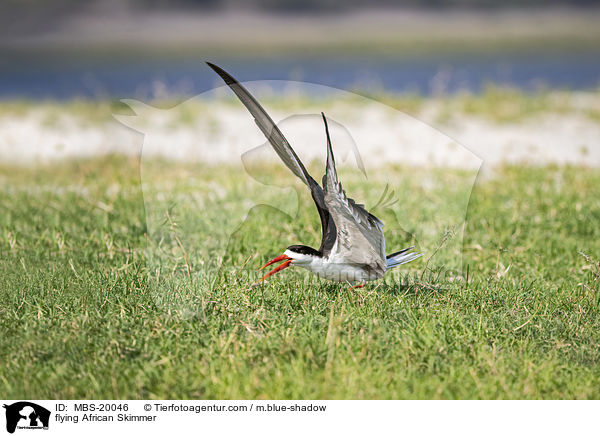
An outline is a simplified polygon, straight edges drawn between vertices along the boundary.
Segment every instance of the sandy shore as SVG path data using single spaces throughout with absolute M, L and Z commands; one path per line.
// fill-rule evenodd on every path
M 342 162 L 350 155 L 369 168 L 388 163 L 475 169 L 482 165 L 492 167 L 506 163 L 516 163 L 600 166 L 600 121 L 588 115 L 588 111 L 600 108 L 600 97 L 594 93 L 576 95 L 571 111 L 547 111 L 516 121 L 496 121 L 477 114 L 448 111 L 448 106 L 434 100 L 428 100 L 416 111 L 409 115 L 384 104 L 362 97 L 350 96 L 341 91 L 328 104 L 310 103 L 283 109 L 278 105 L 265 105 L 302 158 L 308 160 L 324 158 L 324 134 L 319 112 L 323 109 L 330 120 L 334 146 Z M 42 163 L 62 159 L 88 157 L 111 153 L 119 153 L 149 157 L 159 156 L 177 160 L 216 163 L 236 161 L 241 158 L 276 159 L 269 147 L 259 149 L 265 140 L 243 107 L 232 100 L 206 100 L 202 96 L 169 109 L 158 109 L 133 100 L 127 102 L 136 112 L 137 116 L 115 115 L 102 120 L 90 120 L 85 115 L 63 108 L 59 104 L 35 106 L 19 111 L 6 110 L 0 113 L 0 158 L 4 164 Z

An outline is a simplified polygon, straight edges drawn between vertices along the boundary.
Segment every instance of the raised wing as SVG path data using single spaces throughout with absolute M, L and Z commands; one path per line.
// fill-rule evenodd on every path
M 256 99 L 234 78 L 221 68 L 207 61 L 207 65 L 213 69 L 224 81 L 232 90 L 249 111 L 254 118 L 256 123 L 278 155 L 290 170 L 298 177 L 309 187 L 313 199 L 317 207 L 321 221 L 322 239 L 320 251 L 323 251 L 325 246 L 331 246 L 335 237 L 335 227 L 325 204 L 323 189 L 318 184 L 310 175 L 280 130 Z
M 379 219 L 367 211 L 364 206 L 347 197 L 338 179 L 326 117 L 322 113 L 327 137 L 327 158 L 326 171 L 322 181 L 325 194 L 325 203 L 331 215 L 336 227 L 337 240 L 335 246 L 331 247 L 331 254 L 342 262 L 369 265 L 375 265 L 385 272 L 385 241 L 382 228 L 383 224 Z
M 262 107 L 256 100 L 240 83 L 224 70 L 208 61 L 207 65 L 211 67 L 224 81 L 232 90 L 246 107 L 254 118 L 256 123 L 271 144 L 275 151 L 290 170 L 306 184 L 310 187 L 309 180 L 311 178 L 306 169 L 280 130 Z

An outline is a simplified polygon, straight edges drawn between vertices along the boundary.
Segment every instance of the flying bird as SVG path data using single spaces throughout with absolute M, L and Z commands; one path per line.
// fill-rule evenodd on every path
M 206 63 L 218 74 L 237 96 L 254 118 L 257 125 L 286 166 L 301 180 L 306 184 L 310 191 L 320 217 L 322 238 L 320 247 L 316 249 L 305 245 L 290 245 L 283 254 L 266 263 L 261 269 L 279 262 L 283 262 L 260 279 L 259 282 L 291 266 L 298 266 L 308 270 L 320 277 L 337 282 L 347 282 L 358 287 L 364 286 L 365 281 L 381 279 L 388 270 L 419 258 L 422 254 L 413 252 L 414 245 L 386 256 L 383 223 L 360 204 L 347 197 L 338 178 L 326 117 L 322 112 L 327 142 L 327 157 L 325 174 L 321 186 L 312 178 L 283 134 L 256 99 L 235 79 L 221 68 L 211 63 Z

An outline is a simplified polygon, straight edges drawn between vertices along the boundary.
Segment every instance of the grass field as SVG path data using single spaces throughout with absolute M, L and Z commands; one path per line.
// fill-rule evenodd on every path
M 146 173 L 143 179 L 172 189 L 172 180 L 183 174 L 190 183 L 179 192 L 183 211 L 163 220 L 164 235 L 159 238 L 147 224 L 160 221 L 146 205 L 137 159 L 109 157 L 60 163 L 36 168 L 1 167 L 0 266 L 0 390 L 5 398 L 320 398 L 327 399 L 490 398 L 600 398 L 600 169 L 545 167 L 506 167 L 476 184 L 469 205 L 462 253 L 464 274 L 444 281 L 433 272 L 421 275 L 431 253 L 404 268 L 407 278 L 396 272 L 384 282 L 358 290 L 309 278 L 306 272 L 285 271 L 261 287 L 250 288 L 256 268 L 294 242 L 318 245 L 318 222 L 308 194 L 301 191 L 299 215 L 294 220 L 273 209 L 255 209 L 232 237 L 235 219 L 244 209 L 245 184 L 235 169 L 160 164 L 169 171 Z M 428 225 L 451 210 L 436 209 L 436 199 L 446 197 L 466 174 L 455 170 L 435 170 L 438 183 L 425 192 L 414 169 L 391 167 L 384 172 L 397 183 L 399 202 L 392 206 L 394 214 Z M 410 242 L 411 228 L 395 232 L 393 216 L 383 213 L 390 251 Z M 379 190 L 350 173 L 341 180 L 355 199 L 373 198 L 368 189 Z M 289 180 L 290 174 L 278 166 L 264 169 L 277 180 Z M 232 213 L 220 217 L 210 210 L 214 206 Z
M 500 86 L 490 83 L 479 93 L 462 92 L 434 97 L 425 97 L 416 93 L 393 94 L 384 90 L 368 93 L 359 88 L 355 90 L 358 95 L 357 101 L 361 103 L 360 96 L 366 96 L 413 116 L 419 116 L 427 105 L 436 107 L 434 120 L 441 124 L 453 114 L 477 117 L 499 123 L 520 122 L 545 114 L 576 114 L 592 121 L 598 121 L 600 117 L 600 109 L 596 91 L 580 92 L 541 88 L 535 92 L 527 92 L 507 86 Z M 61 118 L 69 117 L 78 123 L 88 127 L 114 121 L 113 114 L 133 115 L 131 108 L 121 101 L 108 99 L 100 99 L 92 101 L 81 99 L 58 101 L 5 100 L 0 108 L 0 117 L 24 117 L 34 113 L 41 118 L 41 125 L 48 126 L 60 125 Z M 199 117 L 213 116 L 214 102 L 208 105 L 202 101 L 188 101 L 181 105 L 181 99 L 151 101 L 147 103 L 158 108 L 167 109 L 173 108 L 171 113 L 173 118 L 169 120 L 174 126 L 180 127 L 197 123 Z M 353 103 L 346 101 L 333 100 L 329 97 L 299 95 L 293 92 L 283 98 L 266 95 L 262 99 L 269 107 L 290 113 L 295 110 L 305 110 L 316 105 L 324 111 L 335 105 Z M 235 96 L 225 95 L 219 101 L 237 108 L 239 103 Z

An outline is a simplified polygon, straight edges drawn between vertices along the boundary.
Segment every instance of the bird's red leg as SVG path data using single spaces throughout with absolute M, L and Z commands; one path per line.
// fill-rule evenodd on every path
M 364 282 L 359 285 L 355 285 L 350 287 L 349 290 L 353 290 L 355 289 L 362 288 L 366 285 L 365 284 Z

